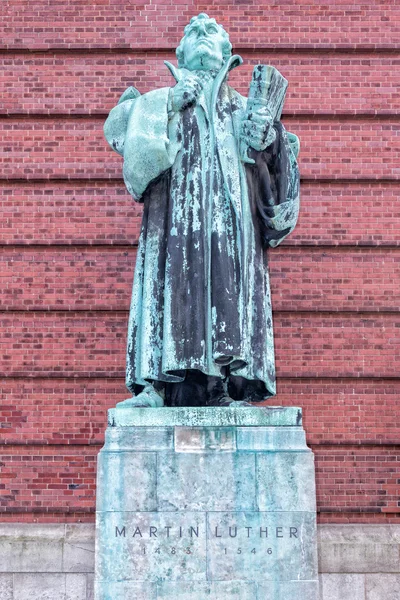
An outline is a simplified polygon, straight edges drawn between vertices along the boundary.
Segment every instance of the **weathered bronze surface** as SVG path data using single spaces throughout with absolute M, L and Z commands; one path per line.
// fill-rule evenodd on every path
M 174 87 L 158 89 L 142 95 L 133 86 L 126 91 L 105 122 L 105 135 L 112 148 L 124 157 L 123 175 L 127 188 L 135 200 L 145 205 L 135 273 L 129 323 L 127 357 L 127 386 L 134 396 L 123 404 L 127 406 L 226 406 L 232 403 L 258 402 L 276 393 L 272 318 L 266 248 L 277 246 L 295 227 L 299 208 L 298 137 L 287 132 L 280 121 L 287 83 L 277 70 L 270 66 L 255 66 L 248 99 L 227 84 L 228 72 L 242 63 L 241 56 L 232 55 L 228 33 L 204 13 L 192 19 L 177 50 L 178 68 L 166 63 L 176 81 Z

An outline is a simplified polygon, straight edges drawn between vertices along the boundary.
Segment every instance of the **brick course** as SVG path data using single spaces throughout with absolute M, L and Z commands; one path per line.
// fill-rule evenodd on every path
M 119 54 L 80 54 L 38 53 L 34 55 L 8 54 L 4 60 L 0 80 L 6 84 L 0 114 L 29 114 L 52 115 L 59 114 L 104 115 L 115 105 L 116 99 L 129 85 L 134 85 L 142 93 L 160 87 L 171 85 L 172 77 L 163 63 L 165 59 L 175 61 L 174 52 L 132 51 Z M 246 94 L 254 65 L 260 63 L 273 63 L 290 82 L 290 91 L 284 109 L 284 114 L 344 114 L 375 114 L 396 115 L 400 105 L 400 96 L 396 71 L 400 63 L 398 56 L 390 53 L 370 54 L 364 56 L 326 51 L 320 54 L 309 52 L 298 55 L 280 50 L 259 52 L 254 52 L 244 49 L 240 52 L 245 63 L 230 74 L 230 82 L 241 93 Z
M 53 179 L 98 178 L 103 179 L 120 178 L 123 160 L 104 143 L 103 124 L 104 119 L 94 118 L 67 119 L 53 118 L 37 120 L 12 117 L 0 122 L 0 133 L 4 146 L 4 151 L 0 159 L 2 179 Z M 397 179 L 400 174 L 400 167 L 397 158 L 400 148 L 400 125 L 395 119 L 379 121 L 374 119 L 352 120 L 332 120 L 328 118 L 314 116 L 300 118 L 293 117 L 284 119 L 284 123 L 288 130 L 296 133 L 301 139 L 302 149 L 299 161 L 303 179 L 360 179 L 367 171 L 369 179 Z
M 133 271 L 136 257 L 136 247 L 89 247 L 55 248 L 26 246 L 17 248 L 4 248 L 0 256 L 0 268 L 2 285 L 0 289 L 0 303 L 10 310 L 39 310 L 45 308 L 49 310 L 129 310 Z M 270 253 L 270 275 L 273 292 L 273 304 L 275 311 L 325 311 L 336 312 L 345 311 L 360 312 L 365 311 L 398 312 L 398 283 L 400 276 L 400 252 L 389 248 L 378 248 L 314 247 L 310 248 L 283 246 Z M 379 272 L 379 289 L 376 284 L 375 271 Z
M 3 426 L 1 439 L 8 444 L 63 444 L 101 444 L 104 436 L 104 417 L 106 410 L 127 397 L 123 373 L 118 377 L 101 377 L 87 373 L 85 377 L 41 377 L 13 379 L 9 377 L 3 384 L 1 397 Z M 393 406 L 400 392 L 400 383 L 397 379 L 327 378 L 301 378 L 280 377 L 277 383 L 278 394 L 272 403 L 285 406 L 293 405 L 293 397 L 303 408 L 305 426 L 308 442 L 313 445 L 380 445 L 395 444 L 400 434 L 400 424 L 393 416 Z
M 26 0 L 15 0 L 2 4 L 8 17 L 3 19 L 0 31 L 1 47 L 12 49 L 37 49 L 58 48 L 66 50 L 88 48 L 92 49 L 107 48 L 174 48 L 182 36 L 182 30 L 192 16 L 202 11 L 208 11 L 228 29 L 234 46 L 242 45 L 251 48 L 284 46 L 294 48 L 356 48 L 360 46 L 373 50 L 377 48 L 392 49 L 398 45 L 400 9 L 396 4 L 387 0 L 365 0 L 362 5 L 349 0 L 338 0 L 331 5 L 303 0 L 290 1 L 285 3 L 248 0 L 239 3 L 228 0 L 210 4 L 184 0 L 158 0 L 156 4 L 145 2 L 141 4 L 127 0 L 98 0 L 89 4 L 83 0 L 64 2 L 60 0 L 52 1 L 50 11 L 48 0 L 35 0 L 34 6 Z
M 276 312 L 274 320 L 277 377 L 290 377 L 294 373 L 302 377 L 335 377 L 339 374 L 344 377 L 386 377 L 395 378 L 398 374 L 399 346 L 397 314 L 369 312 L 365 314 L 318 312 Z M 88 373 L 100 376 L 113 374 L 119 376 L 124 372 L 127 311 L 61 312 L 50 311 L 38 312 L 6 313 L 3 317 L 3 330 L 0 342 L 3 359 L 2 375 L 9 376 L 59 375 L 63 373 L 81 377 Z
M 5 219 L 0 224 L 1 244 L 20 245 L 126 245 L 137 244 L 143 205 L 133 202 L 122 183 L 102 181 L 65 181 L 41 181 L 37 184 L 22 182 L 4 182 L 0 189 L 0 207 Z M 399 191 L 397 181 L 386 182 L 376 181 L 308 181 L 303 179 L 301 190 L 301 211 L 298 223 L 293 233 L 284 241 L 283 245 L 362 246 L 392 247 L 400 245 L 400 220 Z
M 341 0 L 333 3 L 229 1 L 211 5 L 167 0 L 141 4 L 111 0 L 80 1 L 15 0 L 1 4 L 0 77 L 3 91 L 0 103 L 0 210 L 0 264 L 1 352 L 0 521 L 94 521 L 95 459 L 103 439 L 106 409 L 128 396 L 124 386 L 124 363 L 127 316 L 142 206 L 134 204 L 122 185 L 121 159 L 107 147 L 102 133 L 103 119 L 129 84 L 143 91 L 172 84 L 162 60 L 174 60 L 174 50 L 190 17 L 204 9 L 228 27 L 235 50 L 246 62 L 231 74 L 231 83 L 245 95 L 253 64 L 273 63 L 290 81 L 283 123 L 301 138 L 302 209 L 298 227 L 282 246 L 269 254 L 274 308 L 278 393 L 272 404 L 303 406 L 308 441 L 316 454 L 319 520 L 326 523 L 393 523 L 398 521 L 400 488 L 399 471 L 400 423 L 396 402 L 399 392 L 399 249 L 400 213 L 399 122 L 400 6 L 386 0 L 357 3 Z

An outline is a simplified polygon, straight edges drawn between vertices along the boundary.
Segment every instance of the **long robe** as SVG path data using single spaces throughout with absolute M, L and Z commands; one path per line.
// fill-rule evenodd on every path
M 124 156 L 124 181 L 134 200 L 145 203 L 134 279 L 128 332 L 126 383 L 129 390 L 137 394 L 148 381 L 168 384 L 183 381 L 187 373 L 200 372 L 210 377 L 224 378 L 229 372 L 231 381 L 248 382 L 252 401 L 276 393 L 272 316 L 266 247 L 278 245 L 295 226 L 299 208 L 299 176 L 294 149 L 282 124 L 275 122 L 276 140 L 263 152 L 249 151 L 255 165 L 244 165 L 239 155 L 239 137 L 247 100 L 226 83 L 228 71 L 242 61 L 234 55 L 215 77 L 208 94 L 202 94 L 196 104 L 178 113 L 171 111 L 171 88 L 160 89 L 123 101 L 112 110 L 105 126 L 106 136 L 112 148 Z M 185 72 L 168 65 L 177 81 Z

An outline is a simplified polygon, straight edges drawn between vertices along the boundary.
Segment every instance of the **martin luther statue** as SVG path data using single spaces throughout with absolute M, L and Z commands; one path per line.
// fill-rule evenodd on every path
M 134 396 L 125 402 L 133 406 L 244 406 L 276 394 L 272 317 L 266 248 L 277 246 L 295 227 L 299 208 L 299 176 L 296 158 L 299 146 L 297 137 L 287 132 L 280 121 L 286 81 L 273 67 L 255 66 L 249 98 L 245 98 L 228 85 L 228 72 L 242 63 L 240 56 L 232 56 L 230 39 L 223 27 L 204 13 L 190 20 L 177 51 L 178 68 L 166 62 L 176 84 L 141 95 L 134 87 L 127 89 L 105 123 L 105 135 L 112 148 L 124 157 L 123 173 L 126 186 L 136 201 L 144 203 L 144 211 L 135 272 L 129 322 L 127 356 L 127 386 Z

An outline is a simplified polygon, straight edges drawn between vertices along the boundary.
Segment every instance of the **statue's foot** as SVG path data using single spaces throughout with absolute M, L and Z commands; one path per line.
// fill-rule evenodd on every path
M 162 407 L 164 404 L 163 398 L 157 393 L 153 386 L 148 385 L 138 395 L 124 401 L 117 403 L 116 408 L 155 408 Z
M 237 407 L 253 407 L 253 405 L 252 404 L 247 402 L 248 401 L 234 401 L 234 405 Z
M 236 401 L 231 398 L 228 396 L 222 396 L 220 397 L 212 400 L 206 405 L 208 406 L 227 407 L 250 407 L 253 406 L 249 403 L 245 401 Z

